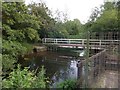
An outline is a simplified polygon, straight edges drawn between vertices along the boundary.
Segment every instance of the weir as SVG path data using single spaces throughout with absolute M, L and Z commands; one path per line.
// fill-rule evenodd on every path
M 114 70 L 118 71 L 119 65 L 118 61 L 119 61 L 118 57 L 116 60 L 111 58 L 109 58 L 107 50 L 106 49 L 100 52 L 95 55 L 91 56 L 88 61 L 88 74 L 90 75 L 87 75 L 88 79 L 87 82 L 85 80 L 85 75 L 80 72 L 85 72 L 85 68 L 86 60 L 78 60 L 77 64 L 78 70 L 78 79 L 79 87 L 82 88 L 84 83 L 85 81 L 87 84 L 88 82 L 88 87 L 89 87 L 93 88 L 90 86 L 92 82 L 94 82 L 98 79 L 97 75 L 98 76 L 103 72 L 106 70 Z M 80 82 L 83 81 L 84 81 L 84 82 Z
M 120 44 L 120 39 L 113 35 L 113 37 L 109 37 L 104 36 L 104 39 L 99 39 L 99 38 L 95 39 L 91 39 L 88 35 L 88 39 L 71 39 L 53 38 L 44 38 L 42 39 L 42 43 L 47 46 L 52 46 L 56 48 L 62 47 L 63 48 L 68 48 L 72 49 L 74 48 L 87 50 L 88 53 L 85 53 L 85 58 L 84 56 L 80 54 L 78 55 L 81 57 L 83 56 L 83 58 L 80 58 L 78 61 L 76 65 L 78 68 L 78 74 L 77 72 L 78 80 L 78 87 L 81 88 L 89 87 L 90 88 L 95 88 L 90 84 L 94 83 L 94 85 L 96 85 L 95 83 L 96 81 L 102 79 L 100 78 L 99 78 L 103 72 L 106 72 L 108 70 L 112 70 L 117 71 L 118 79 L 115 79 L 118 81 L 117 84 L 115 80 L 114 79 L 116 86 L 119 87 L 119 76 L 120 76 L 119 70 L 120 60 L 119 56 Z M 91 56 L 89 50 L 92 49 L 98 49 L 103 51 L 99 52 L 98 52 Z M 100 38 L 103 38 L 102 35 Z M 107 78 L 110 76 L 108 75 L 109 76 L 105 78 Z M 107 82 L 110 80 L 105 81 Z M 119 37 L 119 32 L 118 35 Z M 107 87 L 106 85 L 105 87 Z M 108 39 L 105 39 L 106 38 Z M 117 39 L 119 40 L 116 40 Z M 114 75 L 113 76 L 114 78 Z

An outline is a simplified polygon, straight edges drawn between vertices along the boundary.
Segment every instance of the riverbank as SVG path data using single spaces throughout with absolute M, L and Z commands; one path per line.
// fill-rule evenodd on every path
M 42 45 L 43 46 L 33 46 L 33 52 L 37 52 L 36 53 L 43 51 L 47 51 L 47 47 Z

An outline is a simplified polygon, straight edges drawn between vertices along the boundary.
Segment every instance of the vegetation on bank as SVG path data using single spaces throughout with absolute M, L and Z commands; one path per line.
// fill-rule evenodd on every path
M 32 45 L 35 43 L 40 43 L 42 38 L 48 37 L 53 38 L 85 38 L 86 34 L 84 34 L 88 31 L 92 32 L 97 31 L 95 32 L 106 31 L 118 31 L 119 29 L 118 23 L 120 22 L 120 15 L 118 15 L 120 12 L 119 1 L 117 2 L 106 2 L 99 8 L 95 8 L 90 17 L 90 18 L 87 23 L 83 24 L 77 19 L 72 20 L 68 20 L 66 15 L 63 21 L 59 15 L 55 18 L 52 17 L 53 15 L 44 2 L 40 2 L 39 4 L 32 3 L 26 6 L 24 2 L 3 2 L 2 5 L 2 40 L 0 37 L 0 41 L 2 41 L 2 51 L 0 55 L 0 58 L 2 53 L 2 61 L 3 87 L 6 88 L 12 87 L 15 88 L 19 87 L 24 88 L 30 87 L 37 88 L 44 88 L 46 87 L 46 83 L 44 73 L 45 73 L 43 69 L 40 72 L 38 76 L 36 76 L 26 68 L 22 70 L 21 70 L 19 65 L 17 65 L 18 57 L 20 55 L 24 55 L 22 54 L 26 53 L 32 49 Z M 67 87 L 67 81 L 64 81 L 66 82 L 59 87 L 66 85 L 65 87 Z M 10 73 L 6 79 L 6 72 L 10 71 Z M 73 83 L 74 82 L 70 81 L 70 86 L 72 82 Z M 15 66 L 18 66 L 16 70 Z M 73 86 L 74 88 L 74 83 Z
M 22 71 L 20 65 L 19 66 L 18 64 L 17 69 L 13 69 L 13 70 L 9 75 L 9 77 L 8 77 L 2 81 L 3 88 L 47 88 L 47 82 L 45 76 L 45 70 L 43 66 L 41 69 L 41 70 L 37 75 L 37 77 L 34 72 L 30 72 L 28 69 L 30 68 L 25 67 Z
M 66 80 L 62 82 L 57 84 L 57 88 L 60 88 L 64 90 L 72 90 L 76 88 L 77 88 L 77 81 L 73 79 L 70 79 Z

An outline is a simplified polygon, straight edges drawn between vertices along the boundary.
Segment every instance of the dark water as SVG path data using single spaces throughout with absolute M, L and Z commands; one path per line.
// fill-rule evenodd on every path
M 31 70 L 36 70 L 38 68 L 37 72 L 38 70 L 39 72 L 39 69 L 43 66 L 45 67 L 46 71 L 46 77 L 49 77 L 53 82 L 52 81 L 52 86 L 53 86 L 57 83 L 62 81 L 66 79 L 77 79 L 77 70 L 76 63 L 78 59 L 76 58 L 78 57 L 73 56 L 76 54 L 73 52 L 51 52 L 45 51 L 47 52 L 41 52 L 34 54 L 30 54 L 25 56 L 25 60 L 23 62 L 21 59 L 20 64 L 21 62 L 22 66 L 25 66 L 30 67 Z

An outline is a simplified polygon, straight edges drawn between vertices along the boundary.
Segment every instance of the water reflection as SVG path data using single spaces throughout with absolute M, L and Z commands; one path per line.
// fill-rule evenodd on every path
M 43 65 L 44 65 L 44 66 L 46 70 L 46 76 L 49 77 L 52 82 L 51 85 L 54 86 L 56 85 L 56 83 L 63 81 L 66 79 L 77 79 L 77 69 L 76 65 L 77 61 L 76 63 L 77 59 L 75 57 L 71 57 L 71 54 L 67 53 L 68 54 L 64 53 L 50 52 L 48 52 L 44 53 L 44 55 L 41 51 L 42 54 L 39 53 L 39 55 L 31 55 L 26 58 L 29 58 L 30 60 L 23 62 L 19 62 L 24 66 L 29 66 L 30 68 L 30 70 L 36 70 L 39 66 L 38 72 Z

